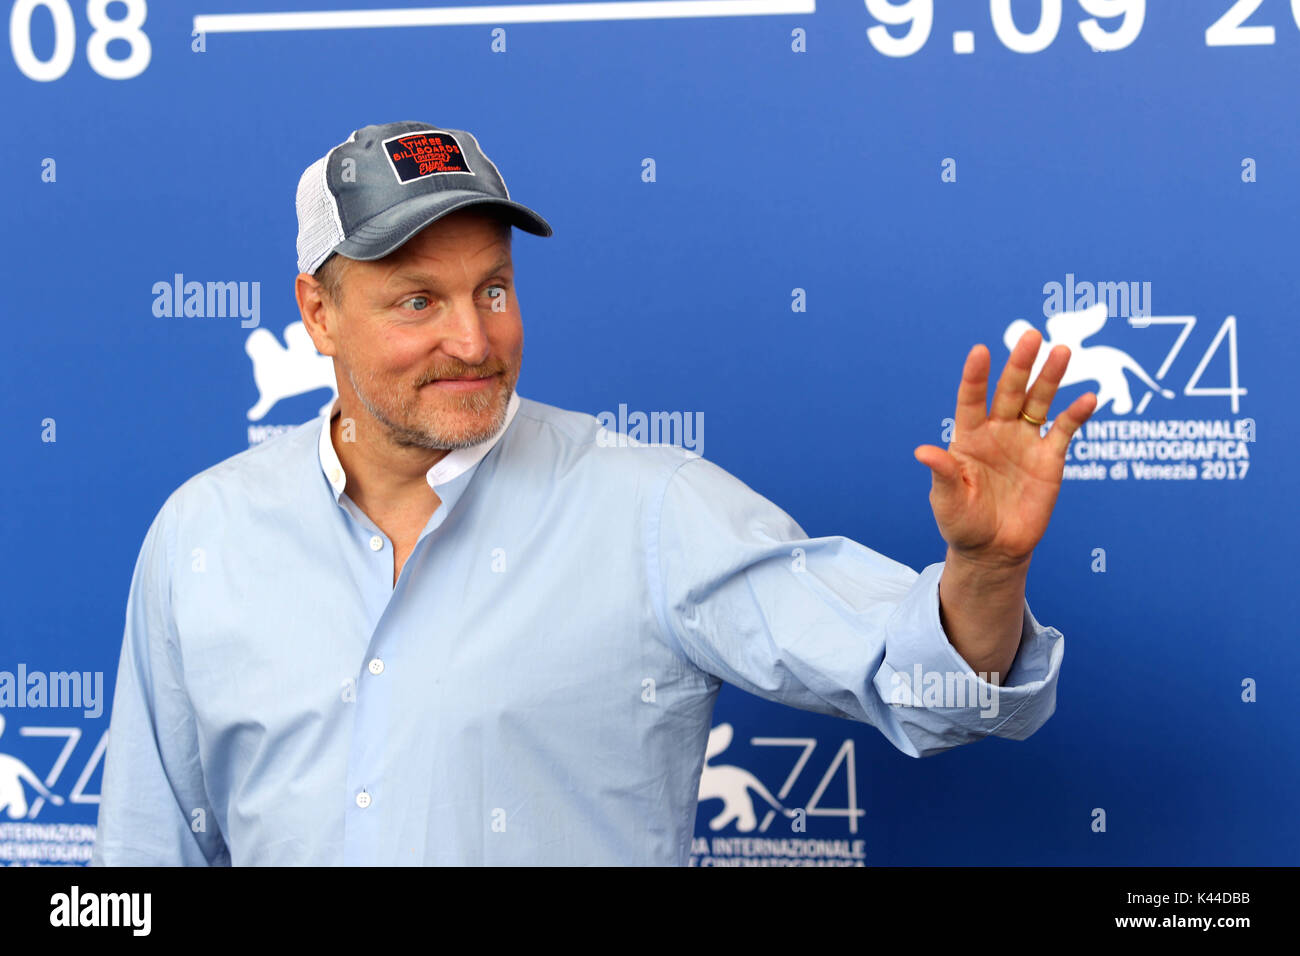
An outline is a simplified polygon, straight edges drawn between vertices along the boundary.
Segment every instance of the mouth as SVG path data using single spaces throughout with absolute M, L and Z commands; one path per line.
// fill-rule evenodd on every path
M 422 389 L 432 389 L 444 392 L 451 392 L 456 393 L 473 391 L 489 387 L 498 380 L 499 374 L 495 373 L 487 376 L 453 377 L 439 379 L 421 386 Z

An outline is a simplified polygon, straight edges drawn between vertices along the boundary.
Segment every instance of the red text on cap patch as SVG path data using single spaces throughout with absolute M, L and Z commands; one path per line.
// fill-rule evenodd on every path
M 402 135 L 384 141 L 382 145 L 400 183 L 406 183 L 431 175 L 445 173 L 467 173 L 472 175 L 456 138 L 448 132 L 422 131 Z

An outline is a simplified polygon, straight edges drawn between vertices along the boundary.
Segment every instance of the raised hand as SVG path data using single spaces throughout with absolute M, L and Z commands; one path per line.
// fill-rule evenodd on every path
M 1037 329 L 1024 332 L 1012 351 L 1000 377 L 990 410 L 985 414 L 990 352 L 982 343 L 973 347 L 966 359 L 958 392 L 954 435 L 946 450 L 934 445 L 918 446 L 913 455 L 933 473 L 930 502 L 941 534 L 954 553 L 987 567 L 1010 567 L 1027 562 L 1046 529 L 1060 489 L 1066 451 L 1071 437 L 1096 409 L 1097 397 L 1092 391 L 1080 396 L 1058 415 L 1045 437 L 1038 426 L 1020 415 L 1044 421 L 1070 359 L 1069 347 L 1060 344 L 1052 349 L 1032 387 L 1025 389 L 1043 338 Z

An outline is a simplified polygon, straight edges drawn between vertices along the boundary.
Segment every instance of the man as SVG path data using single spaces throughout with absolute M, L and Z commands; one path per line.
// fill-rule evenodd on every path
M 1068 439 L 1095 407 L 1095 395 L 1081 396 L 1039 436 L 1069 354 L 1056 348 L 1027 392 L 1038 333 L 1027 333 L 1012 351 L 986 416 L 987 349 L 971 349 L 959 389 L 954 442 L 914 452 L 933 471 L 931 502 L 948 554 L 919 573 L 842 536 L 809 539 L 788 515 L 714 464 L 673 446 L 619 447 L 593 418 L 517 396 L 524 333 L 511 269 L 510 224 L 542 236 L 552 232 L 542 217 L 514 201 L 471 133 L 404 122 L 361 129 L 306 170 L 299 185 L 297 305 L 317 349 L 334 360 L 339 397 L 323 417 L 197 474 L 169 497 L 147 533 L 131 586 L 94 858 L 96 864 L 677 864 L 687 862 L 713 702 L 724 680 L 771 701 L 872 723 L 902 752 L 920 757 L 991 735 L 1023 740 L 1052 714 L 1064 637 L 1033 618 L 1024 595 L 1027 566 L 1057 498 Z M 916 673 L 967 681 L 968 700 L 930 700 Z

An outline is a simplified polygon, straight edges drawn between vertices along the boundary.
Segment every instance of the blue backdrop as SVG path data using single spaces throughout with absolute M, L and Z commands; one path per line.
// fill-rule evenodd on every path
M 4 612 L 0 628 L 0 863 L 88 860 L 128 584 L 145 529 L 167 495 L 192 474 L 316 413 L 331 392 L 260 396 L 249 343 L 276 350 L 296 320 L 294 191 L 303 168 L 360 125 L 410 119 L 473 131 L 518 198 L 551 221 L 553 238 L 515 234 L 516 279 L 527 337 L 520 394 L 573 410 L 683 411 L 706 424 L 698 450 L 780 505 L 811 535 L 844 534 L 917 569 L 944 558 L 916 445 L 944 442 L 965 352 L 984 341 L 1001 371 L 1007 327 L 1105 302 L 1106 321 L 1085 337 L 1078 316 L 1059 315 L 1050 339 L 1071 342 L 1083 380 L 1062 387 L 1053 414 L 1084 391 L 1107 390 L 1088 432 L 1077 435 L 1059 504 L 1030 570 L 1028 600 L 1037 618 L 1067 636 L 1056 715 L 1028 741 L 990 740 L 919 761 L 900 754 L 870 727 L 780 707 L 725 688 L 714 720 L 732 742 L 708 764 L 747 784 L 701 802 L 694 861 L 705 865 L 787 861 L 883 864 L 1297 864 L 1300 829 L 1292 810 L 1298 773 L 1295 439 L 1281 428 L 1297 349 L 1294 264 L 1300 209 L 1300 0 L 816 0 L 711 0 L 679 4 L 567 4 L 590 18 L 539 22 L 554 5 L 519 16 L 465 0 L 461 25 L 279 29 L 276 22 L 202 17 L 215 13 L 381 8 L 363 0 L 247 0 L 237 4 L 19 0 L 0 74 L 6 126 L 0 161 L 5 186 L 3 439 Z M 160 316 L 158 284 L 241 282 L 245 314 Z M 39 707 L 24 695 L 33 673 L 81 676 L 82 706 Z M 811 813 L 798 845 L 756 787 Z M 712 828 L 725 809 L 756 812 Z

